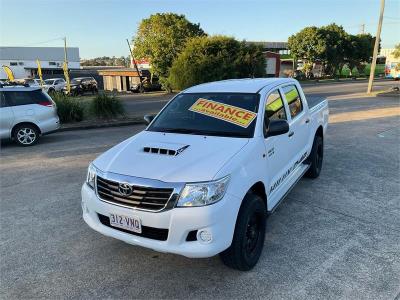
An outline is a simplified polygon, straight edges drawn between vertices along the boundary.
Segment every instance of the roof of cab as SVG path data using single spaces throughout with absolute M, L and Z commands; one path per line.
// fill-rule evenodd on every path
M 258 78 L 254 79 L 232 79 L 228 80 L 218 81 L 207 83 L 202 84 L 191 87 L 183 91 L 183 93 L 200 93 L 221 92 L 244 93 L 258 93 L 262 89 L 267 86 L 273 87 L 285 83 L 295 83 L 296 80 L 289 78 Z

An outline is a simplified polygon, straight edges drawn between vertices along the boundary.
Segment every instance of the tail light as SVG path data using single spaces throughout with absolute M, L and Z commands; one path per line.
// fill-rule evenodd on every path
M 41 101 L 37 103 L 37 104 L 48 107 L 53 107 L 53 103 L 50 101 Z

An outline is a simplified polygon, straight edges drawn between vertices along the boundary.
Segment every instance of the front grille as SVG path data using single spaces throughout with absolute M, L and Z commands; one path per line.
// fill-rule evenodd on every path
M 164 241 L 166 241 L 168 237 L 168 229 L 164 229 L 156 228 L 152 227 L 142 226 L 142 233 L 138 233 L 127 230 L 120 228 L 111 226 L 109 217 L 99 214 L 98 215 L 99 221 L 104 225 L 113 229 L 117 230 L 134 235 L 143 237 L 155 240 Z
M 124 195 L 119 192 L 119 182 L 113 181 L 97 176 L 97 192 L 100 198 L 106 201 L 134 208 L 156 211 L 162 210 L 163 208 L 167 206 L 168 200 L 169 200 L 174 189 L 170 188 L 158 188 L 137 186 L 131 185 L 132 193 L 129 195 Z

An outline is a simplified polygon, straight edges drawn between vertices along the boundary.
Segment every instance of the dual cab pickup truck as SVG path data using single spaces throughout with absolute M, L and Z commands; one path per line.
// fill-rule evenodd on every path
M 83 218 L 90 227 L 103 234 L 135 245 L 194 258 L 207 257 L 219 254 L 226 265 L 239 270 L 249 270 L 255 266 L 263 249 L 267 217 L 303 175 L 313 178 L 319 177 L 323 159 L 323 144 L 328 121 L 328 106 L 325 100 L 309 105 L 298 82 L 291 78 L 230 80 L 208 83 L 192 87 L 176 95 L 161 111 L 157 116 L 145 116 L 149 126 L 143 131 L 122 142 L 101 155 L 90 164 L 86 180 L 82 188 L 82 200 Z

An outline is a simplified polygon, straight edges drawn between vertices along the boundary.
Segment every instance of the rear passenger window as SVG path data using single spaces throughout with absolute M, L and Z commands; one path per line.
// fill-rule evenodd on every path
M 279 90 L 276 90 L 269 94 L 269 95 L 266 102 L 265 113 L 265 117 L 266 117 L 270 120 L 274 120 L 281 119 L 285 120 L 287 119 L 285 110 L 282 98 L 280 94 Z
M 291 85 L 283 87 L 283 91 L 285 95 L 289 108 L 292 119 L 302 112 L 303 108 L 301 99 L 297 89 L 295 85 Z
M 32 91 L 10 91 L 4 92 L 4 95 L 9 106 L 17 106 L 35 104 L 45 101 L 48 101 L 52 98 L 50 98 L 44 93 L 40 90 L 34 90 Z
M 32 104 L 34 103 L 32 98 L 29 92 L 21 91 L 8 91 L 4 93 L 6 97 L 7 102 L 11 105 L 9 106 L 16 106 Z

